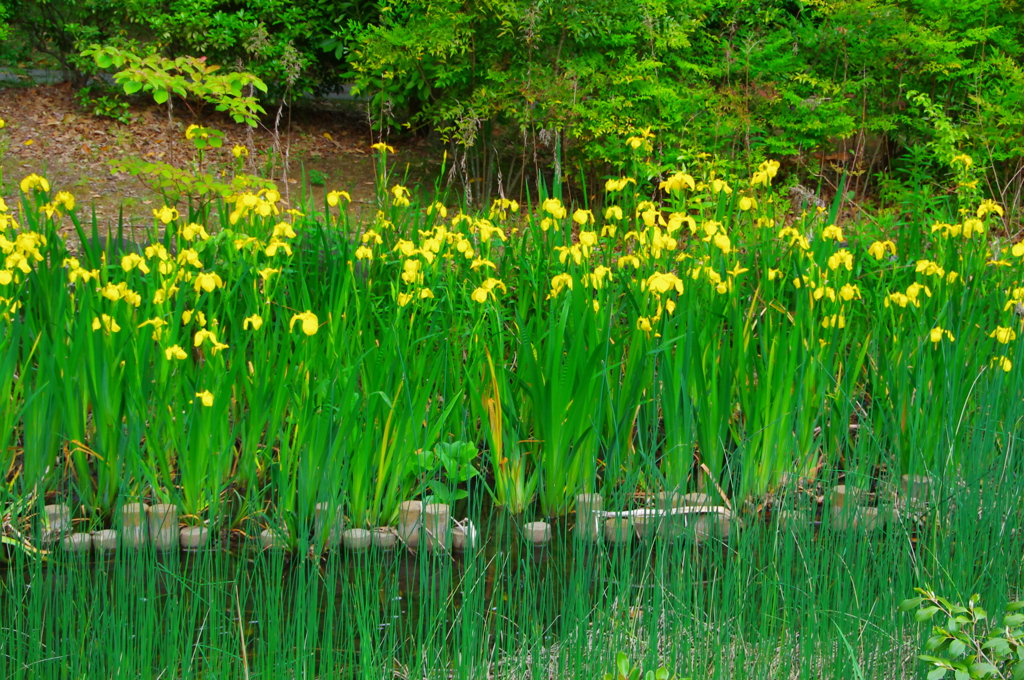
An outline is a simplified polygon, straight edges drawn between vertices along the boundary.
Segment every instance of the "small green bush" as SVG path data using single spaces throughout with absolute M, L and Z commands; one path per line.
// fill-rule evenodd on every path
M 76 100 L 81 107 L 95 116 L 110 118 L 124 124 L 130 124 L 132 119 L 129 110 L 129 104 L 120 93 L 95 84 L 91 84 L 79 89 L 75 96 Z
M 616 656 L 615 673 L 606 673 L 602 680 L 677 680 L 676 676 L 670 673 L 668 669 L 664 667 L 660 667 L 655 670 L 647 670 L 645 673 L 641 667 L 632 667 L 627 656 L 624 652 L 619 652 Z M 689 680 L 687 677 L 682 680 Z

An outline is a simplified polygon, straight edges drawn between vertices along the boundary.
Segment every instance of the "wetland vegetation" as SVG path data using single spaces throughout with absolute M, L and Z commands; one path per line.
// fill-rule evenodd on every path
M 495 27 L 471 20 L 411 75 L 402 36 L 431 37 L 455 10 L 407 3 L 320 40 L 318 64 L 341 59 L 366 96 L 365 162 L 351 178 L 288 166 L 288 101 L 331 78 L 302 57 L 311 46 L 266 22 L 246 62 L 228 40 L 216 48 L 238 58 L 233 69 L 89 30 L 65 65 L 111 75 L 127 130 L 140 109 L 158 112 L 163 154 L 120 158 L 111 169 L 148 185 L 147 225 L 91 206 L 89 197 L 36 171 L 4 176 L 0 215 L 0 511 L 0 672 L 10 678 L 739 678 L 1021 678 L 1022 475 L 1024 252 L 1019 223 L 1020 156 L 1003 127 L 1020 115 L 1011 94 L 1021 52 L 1005 24 L 978 30 L 979 11 L 930 29 L 935 40 L 971 36 L 955 48 L 963 63 L 906 67 L 904 86 L 891 85 L 891 62 L 824 38 L 855 26 L 883 49 L 928 24 L 931 3 L 896 8 L 841 1 L 723 23 L 722 7 L 681 25 L 682 8 L 644 5 L 649 21 L 621 23 L 601 39 L 567 25 L 544 98 L 521 88 L 557 19 L 510 3 L 486 11 L 524 22 L 526 54 L 497 39 L 478 54 L 482 80 L 461 76 L 460 44 Z M 734 72 L 702 71 L 718 123 L 684 115 L 694 103 L 672 79 L 688 69 L 676 60 L 640 60 L 634 40 L 647 29 L 655 57 L 690 43 L 692 64 L 703 64 L 715 39 L 776 55 L 770 69 L 748 58 L 742 101 L 728 95 Z M 824 82 L 825 56 L 871 74 L 896 103 L 847 109 L 866 85 L 849 74 Z M 30 148 L 16 111 L 5 111 L 0 140 L 6 153 Z M 570 71 L 583 93 L 609 88 L 607 101 L 587 95 L 555 116 Z M 406 142 L 440 165 L 430 178 L 409 174 Z M 582 69 L 598 44 L 620 51 L 604 71 Z M 27 48 L 17 32 L 40 18 L 29 11 L 12 19 L 9 52 Z M 815 35 L 820 48 L 801 79 L 788 72 L 802 58 Z M 593 18 L 626 17 L 618 3 L 594 3 Z M 1008 88 L 982 87 L 956 69 L 990 75 Z M 401 118 L 424 137 L 387 133 Z M 480 83 L 498 81 L 502 105 Z

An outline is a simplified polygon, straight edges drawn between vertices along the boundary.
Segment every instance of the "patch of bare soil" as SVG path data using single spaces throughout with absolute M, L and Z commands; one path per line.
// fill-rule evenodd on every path
M 317 205 L 323 205 L 323 193 L 333 189 L 350 191 L 355 214 L 375 214 L 375 158 L 370 146 L 379 139 L 354 109 L 349 111 L 305 110 L 284 111 L 275 136 L 273 115 L 267 118 L 259 128 L 251 129 L 218 114 L 197 121 L 185 107 L 177 106 L 170 126 L 164 106 L 137 104 L 131 108 L 132 122 L 126 125 L 108 118 L 94 116 L 79 107 L 69 83 L 46 86 L 0 89 L 0 116 L 7 124 L 0 132 L 0 144 L 7 144 L 2 159 L 2 195 L 12 208 L 19 203 L 18 184 L 26 174 L 34 173 L 46 176 L 54 190 L 68 190 L 76 197 L 84 223 L 94 205 L 101 229 L 116 227 L 119 211 L 123 211 L 126 228 L 144 230 L 154 226 L 152 211 L 164 201 L 152 185 L 126 173 L 111 172 L 110 162 L 133 157 L 189 169 L 196 166 L 196 150 L 183 134 L 191 122 L 224 131 L 224 147 L 207 151 L 204 170 L 231 175 L 236 162 L 230 151 L 237 144 L 250 149 L 244 172 L 275 179 L 289 206 L 297 205 L 306 191 Z M 436 169 L 429 159 L 439 157 L 420 138 L 387 140 L 398 149 L 394 171 L 396 177 L 433 177 Z M 326 184 L 313 187 L 302 181 L 303 174 L 321 174 Z

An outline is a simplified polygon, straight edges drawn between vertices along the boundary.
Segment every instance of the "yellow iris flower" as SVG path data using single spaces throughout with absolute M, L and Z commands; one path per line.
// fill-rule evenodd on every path
M 674 274 L 670 272 L 656 272 L 641 283 L 641 288 L 648 290 L 654 294 L 659 295 L 675 290 L 678 294 L 682 294 L 684 289 L 683 282 Z
M 283 251 L 286 255 L 291 256 L 292 254 L 292 247 L 286 242 L 276 238 L 272 238 L 264 250 L 265 255 L 268 257 L 273 257 L 277 254 L 279 250 Z
M 992 365 L 998 366 L 1000 368 L 1005 372 L 1010 372 L 1013 366 L 1012 362 L 1008 357 L 1004 356 L 1000 356 L 992 358 Z
M 391 192 L 393 196 L 392 205 L 399 207 L 409 206 L 411 194 L 406 187 L 400 185 L 396 185 L 392 188 Z
M 153 216 L 161 222 L 166 225 L 172 221 L 177 220 L 180 216 L 176 208 L 166 206 L 162 206 L 161 208 L 152 210 Z
M 172 345 L 164 350 L 165 357 L 168 361 L 175 360 L 185 360 L 188 356 L 186 352 L 178 345 Z
M 296 233 L 290 223 L 286 222 L 279 222 L 273 227 L 272 238 L 275 239 L 283 237 L 288 238 L 296 238 Z
M 723 254 L 729 254 L 732 250 L 731 240 L 723 231 L 714 235 L 713 240 L 714 245 L 720 249 Z
M 853 255 L 846 249 L 842 249 L 828 257 L 828 267 L 833 271 L 843 267 L 852 271 L 853 265 Z
M 635 269 L 639 269 L 641 262 L 637 256 L 633 255 L 624 255 L 619 258 L 617 262 L 618 269 L 622 269 L 628 266 L 632 266 Z
M 190 248 L 181 251 L 178 255 L 177 260 L 178 264 L 188 264 L 198 269 L 202 268 L 203 264 L 198 256 L 198 252 Z
M 814 289 L 812 296 L 814 300 L 820 300 L 827 297 L 830 301 L 835 301 L 837 296 L 835 289 L 829 286 L 823 286 Z
M 154 341 L 159 341 L 162 335 L 162 331 L 167 322 L 161 318 L 156 317 L 139 324 L 138 328 L 140 329 L 147 326 L 153 326 L 153 331 L 151 336 Z
M 830 225 L 825 227 L 822 233 L 822 238 L 828 240 L 843 241 L 843 234 L 841 229 L 835 225 Z
M 839 297 L 845 301 L 850 301 L 855 298 L 861 299 L 861 293 L 859 287 L 854 284 L 844 284 L 839 291 Z
M 612 270 L 608 267 L 603 265 L 598 265 L 591 273 L 584 276 L 584 283 L 591 286 L 595 289 L 601 289 L 604 285 L 606 281 L 611 281 L 613 278 Z
M 203 225 L 195 223 L 190 223 L 181 228 L 181 236 L 187 241 L 191 241 L 198 237 L 202 240 L 206 240 L 209 239 L 209 235 L 206 231 Z
M 572 217 L 573 221 L 582 226 L 594 223 L 595 219 L 591 210 L 579 209 L 574 212 Z
M 122 329 L 111 316 L 103 313 L 100 317 L 94 317 L 92 324 L 92 330 L 96 331 L 102 328 L 108 333 L 117 333 Z
M 507 292 L 507 288 L 503 282 L 495 278 L 486 278 L 471 294 L 471 299 L 479 304 L 483 304 L 490 298 L 496 298 L 495 289 L 500 288 L 503 292 Z
M 623 177 L 618 179 L 610 179 L 606 181 L 605 188 L 607 192 L 615 192 L 623 190 L 627 185 L 631 183 L 635 185 L 636 181 L 631 178 L 627 178 Z
M 868 252 L 869 255 L 877 260 L 882 260 L 887 251 L 894 256 L 896 253 L 896 247 L 894 243 L 888 239 L 884 241 L 876 241 L 869 247 Z
M 201 311 L 197 313 L 193 310 L 185 309 L 182 313 L 181 320 L 183 325 L 189 324 L 195 315 L 199 326 L 205 326 L 205 315 Z
M 169 258 L 169 254 L 166 248 L 162 244 L 158 243 L 145 247 L 144 254 L 147 259 L 151 259 L 155 258 L 161 261 L 165 261 Z
M 319 325 L 318 317 L 312 312 L 308 310 L 305 312 L 293 315 L 290 321 L 289 330 L 293 330 L 294 326 L 297 321 L 301 322 L 301 330 L 306 336 L 311 336 L 317 333 Z
M 193 347 L 199 347 L 207 340 L 209 340 L 211 345 L 211 353 L 215 355 L 220 350 L 230 347 L 226 344 L 218 342 L 215 331 L 203 329 L 196 332 L 193 341 Z
M 694 179 L 691 175 L 683 172 L 678 172 L 673 175 L 659 184 L 659 189 L 668 192 L 680 191 L 684 189 L 695 190 L 696 187 Z
M 194 282 L 194 289 L 196 293 L 203 291 L 208 293 L 213 292 L 216 288 L 220 288 L 224 287 L 224 282 L 218 274 L 213 272 L 202 272 L 197 275 Z
M 274 268 L 268 267 L 261 270 L 256 271 L 263 281 L 267 281 L 272 275 L 279 274 L 281 270 L 278 268 Z
M 74 196 L 70 192 L 64 191 L 59 191 L 54 198 L 54 202 L 62 204 L 66 210 L 70 211 L 73 210 L 76 204 Z
M 761 184 L 765 186 L 770 186 L 772 180 L 776 175 L 780 166 L 779 162 L 774 160 L 769 160 L 760 164 L 757 171 L 753 175 L 750 182 L 752 187 Z
M 494 225 L 489 220 L 476 220 L 473 225 L 473 228 L 479 231 L 481 241 L 487 241 L 496 236 L 503 242 L 507 240 L 506 236 L 503 229 Z
M 34 189 L 38 189 L 45 192 L 50 192 L 50 185 L 46 179 L 34 173 L 32 173 L 25 177 L 20 184 L 20 188 L 22 192 L 28 194 Z
M 543 201 L 542 206 L 542 211 L 547 213 L 555 219 L 562 219 L 567 215 L 567 211 L 558 198 L 548 198 Z
M 148 274 L 150 270 L 143 257 L 136 253 L 130 253 L 122 257 L 121 264 L 122 269 L 126 272 L 128 272 L 136 268 L 140 270 L 144 274 Z
M 552 277 L 551 284 L 551 291 L 549 292 L 548 299 L 553 298 L 558 296 L 562 290 L 566 289 L 573 290 L 573 280 L 570 274 L 566 273 L 561 273 Z
M 403 272 L 401 275 L 402 280 L 407 284 L 417 284 L 422 283 L 423 279 L 422 268 L 422 261 L 414 259 L 408 259 L 403 264 Z
M 822 327 L 827 329 L 830 328 L 836 328 L 841 329 L 845 328 L 846 324 L 845 316 L 834 314 L 824 318 L 822 322 Z
M 997 328 L 989 334 L 989 337 L 994 338 L 1001 344 L 1007 344 L 1016 339 L 1017 335 L 1015 331 L 1010 327 L 997 326 Z
M 727 195 L 730 195 L 733 191 L 730 185 L 725 180 L 717 179 L 713 179 L 711 182 L 712 193 L 717 194 L 723 192 Z
M 975 233 L 980 234 L 985 232 L 985 224 L 979 219 L 971 218 L 964 221 L 962 227 L 962 231 L 964 238 L 971 238 Z
M 351 195 L 346 191 L 332 191 L 327 194 L 326 200 L 329 206 L 334 207 L 338 206 L 340 199 L 344 198 L 347 204 L 351 202 Z

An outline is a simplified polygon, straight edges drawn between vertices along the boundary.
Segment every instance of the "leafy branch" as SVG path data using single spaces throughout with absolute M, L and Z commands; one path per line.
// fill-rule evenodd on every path
M 267 93 L 267 85 L 255 75 L 245 72 L 220 72 L 220 66 L 205 63 L 207 58 L 186 56 L 170 59 L 156 54 L 140 57 L 132 52 L 111 46 L 94 45 L 82 52 L 82 57 L 92 57 L 99 68 L 118 68 L 113 78 L 129 95 L 141 92 L 150 93 L 157 104 L 167 104 L 169 126 L 172 121 L 172 95 L 177 95 L 187 102 L 189 98 L 214 104 L 217 111 L 228 113 L 236 123 L 244 123 L 252 127 L 258 126 L 258 115 L 266 112 L 254 96 L 243 96 L 248 87 Z
M 941 614 L 946 618 L 945 626 L 935 625 L 925 647 L 932 654 L 921 654 L 919 658 L 934 667 L 927 675 L 928 680 L 939 680 L 952 671 L 956 680 L 982 679 L 1024 680 L 1024 615 L 1024 600 L 1009 603 L 999 626 L 992 625 L 988 613 L 979 606 L 979 595 L 972 595 L 966 606 L 955 604 L 931 591 L 918 588 L 919 597 L 907 599 L 899 605 L 902 611 L 915 610 L 915 619 L 922 624 Z

